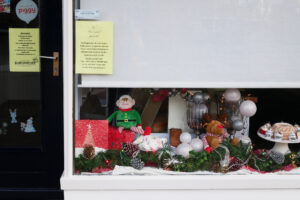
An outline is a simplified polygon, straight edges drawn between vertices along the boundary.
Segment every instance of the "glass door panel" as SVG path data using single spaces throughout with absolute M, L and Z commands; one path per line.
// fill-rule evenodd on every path
M 21 1 L 0 0 L 0 70 L 0 147 L 32 147 L 41 145 L 41 107 L 40 98 L 41 100 L 40 76 L 40 72 L 11 72 L 9 64 L 9 28 L 26 28 L 30 29 L 39 27 L 39 17 L 37 16 L 31 21 L 28 24 L 23 22 L 16 14 L 16 8 Z M 31 1 L 32 4 L 38 5 L 38 1 Z

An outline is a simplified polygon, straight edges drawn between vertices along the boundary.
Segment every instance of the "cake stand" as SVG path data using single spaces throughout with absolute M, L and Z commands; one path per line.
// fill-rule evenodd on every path
M 300 139 L 299 138 L 295 140 L 291 141 L 292 140 L 288 140 L 276 139 L 271 137 L 267 137 L 263 134 L 262 134 L 258 131 L 257 133 L 259 137 L 260 137 L 266 140 L 273 142 L 275 142 L 275 144 L 271 150 L 274 151 L 284 154 L 284 155 L 289 153 L 291 152 L 289 148 L 288 144 L 295 144 L 300 143 Z

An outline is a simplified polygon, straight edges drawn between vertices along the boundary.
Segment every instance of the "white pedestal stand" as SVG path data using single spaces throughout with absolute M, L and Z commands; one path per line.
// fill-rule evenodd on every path
M 284 154 L 284 155 L 289 153 L 291 152 L 289 148 L 288 144 L 293 144 L 300 143 L 300 139 L 298 137 L 298 139 L 293 141 L 287 140 L 275 139 L 270 137 L 266 137 L 266 136 L 258 132 L 257 131 L 258 136 L 266 140 L 273 142 L 275 142 L 275 144 L 271 150 L 274 151 Z

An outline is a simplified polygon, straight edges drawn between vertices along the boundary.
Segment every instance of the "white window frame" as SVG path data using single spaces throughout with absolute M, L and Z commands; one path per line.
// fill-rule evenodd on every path
M 253 192 L 261 197 L 268 199 L 280 199 L 286 195 L 285 198 L 291 197 L 295 199 L 300 196 L 300 175 L 274 175 L 270 174 L 248 175 L 202 175 L 180 176 L 176 175 L 172 176 L 98 176 L 74 175 L 74 140 L 73 133 L 74 119 L 73 100 L 74 96 L 73 87 L 74 82 L 73 57 L 73 4 L 72 0 L 63 0 L 63 52 L 64 58 L 63 62 L 64 68 L 63 70 L 64 74 L 64 172 L 61 178 L 61 186 L 65 193 L 65 199 L 72 199 L 92 199 L 98 197 L 98 199 L 119 198 L 124 197 L 124 195 L 130 195 L 132 199 L 160 199 L 150 194 L 166 196 L 171 198 L 182 197 L 186 194 L 188 199 L 200 199 L 199 195 L 212 199 L 219 197 L 226 199 L 232 199 L 232 197 L 239 197 L 233 195 L 244 195 L 239 198 L 248 199 L 253 199 Z M 239 85 L 239 87 L 270 87 L 268 88 L 278 87 L 277 83 L 266 85 L 260 85 L 260 83 L 250 84 L 245 83 L 245 85 Z M 300 88 L 299 83 L 287 82 L 281 87 L 296 88 Z M 194 87 L 220 87 L 221 85 L 209 83 L 206 86 L 204 82 L 203 85 L 186 85 Z M 226 83 L 223 87 L 237 87 L 232 83 Z M 128 86 L 134 86 L 129 83 Z

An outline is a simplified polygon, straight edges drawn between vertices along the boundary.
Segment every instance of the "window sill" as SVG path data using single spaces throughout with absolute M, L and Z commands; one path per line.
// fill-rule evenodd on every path
M 97 176 L 77 175 L 69 176 L 71 177 L 62 176 L 61 181 L 61 188 L 64 190 L 208 190 L 212 189 L 216 190 L 249 189 L 300 189 L 300 175 L 274 175 L 270 174 L 256 175 L 225 175 L 221 174 L 219 175 L 198 175 L 176 176 L 178 175 L 170 176 Z

